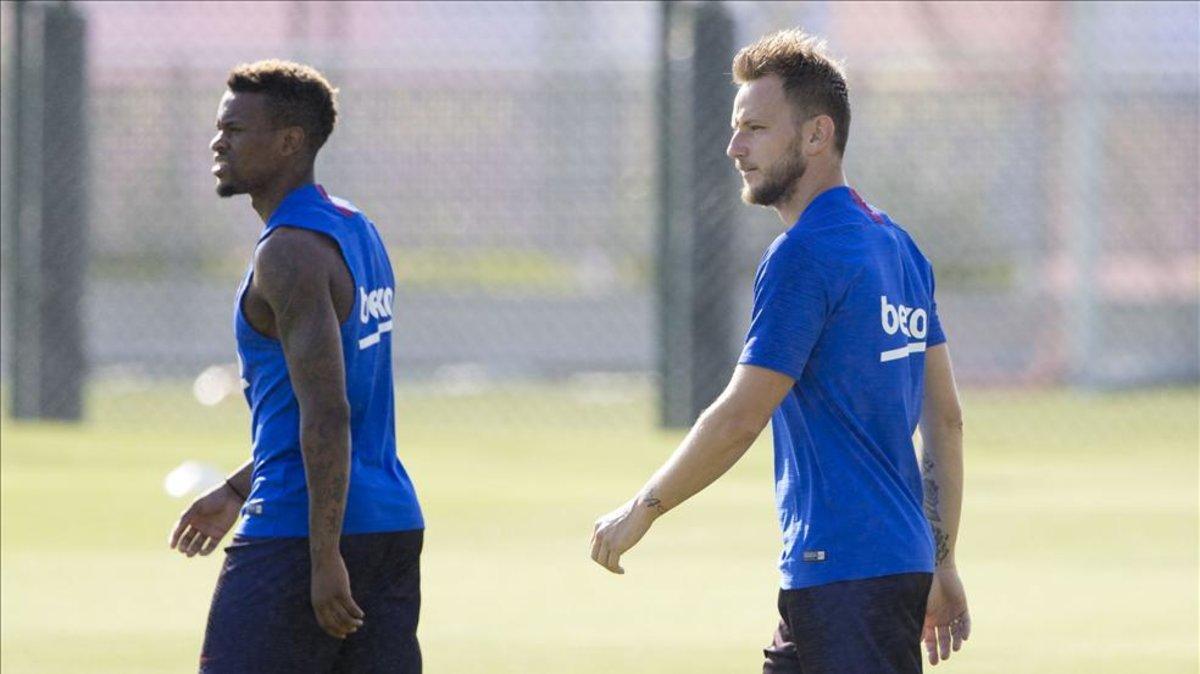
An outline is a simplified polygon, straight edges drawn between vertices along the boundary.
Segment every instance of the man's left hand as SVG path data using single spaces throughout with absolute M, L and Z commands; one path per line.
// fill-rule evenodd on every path
M 958 651 L 970 635 L 971 623 L 964 589 L 955 566 L 939 568 L 935 571 L 927 603 L 926 614 L 922 636 L 930 664 L 935 665 L 941 660 L 948 660 L 952 651 Z

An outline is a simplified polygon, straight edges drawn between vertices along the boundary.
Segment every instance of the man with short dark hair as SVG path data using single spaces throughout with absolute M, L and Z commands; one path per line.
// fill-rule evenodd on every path
M 654 520 L 724 475 L 772 420 L 775 449 L 776 499 L 785 542 L 781 559 L 780 624 L 765 654 L 764 673 L 920 673 L 922 639 L 932 665 L 948 657 L 970 634 L 970 619 L 954 556 L 962 493 L 962 419 L 948 353 L 937 312 L 932 268 L 907 233 L 847 186 L 841 163 L 851 122 L 848 92 L 842 71 L 813 37 L 794 30 L 769 35 L 739 52 L 733 64 L 736 95 L 728 153 L 742 176 L 744 201 L 773 208 L 790 228 L 769 247 L 758 268 L 750 329 L 737 368 L 727 388 L 703 414 L 676 451 L 632 500 L 595 522 L 591 557 L 614 573 L 623 573 L 619 558 L 646 534 Z M 924 442 L 919 466 L 912 437 L 919 424 Z
M 314 158 L 332 131 L 336 117 L 335 91 L 321 74 L 305 65 L 273 60 L 238 66 L 231 72 L 219 107 L 212 147 L 218 196 L 246 194 L 265 225 L 235 303 L 235 328 L 242 382 L 252 415 L 252 458 L 222 483 L 197 499 L 181 516 L 171 534 L 170 545 L 188 556 L 209 554 L 242 515 L 214 593 L 200 661 L 201 673 L 286 672 L 421 672 L 421 656 L 416 634 L 420 603 L 419 563 L 425 523 L 412 485 L 396 454 L 391 342 L 394 278 L 388 255 L 374 225 L 350 203 L 329 195 L 314 180 Z

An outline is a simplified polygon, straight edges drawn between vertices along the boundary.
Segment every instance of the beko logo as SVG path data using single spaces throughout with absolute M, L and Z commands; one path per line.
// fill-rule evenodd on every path
M 358 343 L 360 351 L 379 343 L 383 333 L 389 332 L 393 330 L 392 312 L 392 305 L 394 297 L 394 290 L 389 287 L 383 287 L 368 291 L 364 287 L 359 287 L 360 295 L 360 319 L 363 324 L 367 324 L 370 319 L 387 319 L 379 321 L 375 332 L 359 339 Z
M 365 288 L 360 287 L 360 321 L 365 324 L 371 318 L 392 317 L 392 305 L 394 294 L 392 288 L 384 287 L 373 290 L 368 293 Z
M 912 340 L 905 346 L 881 352 L 880 357 L 880 362 L 886 362 L 908 357 L 911 353 L 925 352 L 925 339 L 928 328 L 928 314 L 923 308 L 911 308 L 901 304 L 894 306 L 889 303 L 886 295 L 881 295 L 881 322 L 884 332 L 890 336 L 900 332 L 906 337 Z

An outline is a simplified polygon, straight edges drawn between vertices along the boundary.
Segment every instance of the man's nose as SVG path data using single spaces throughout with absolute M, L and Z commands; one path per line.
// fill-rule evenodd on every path
M 226 147 L 222 134 L 218 133 L 213 138 L 210 143 L 210 151 L 217 152 Z
M 734 133 L 726 149 L 726 154 L 732 159 L 736 159 L 745 155 L 745 147 L 738 133 Z

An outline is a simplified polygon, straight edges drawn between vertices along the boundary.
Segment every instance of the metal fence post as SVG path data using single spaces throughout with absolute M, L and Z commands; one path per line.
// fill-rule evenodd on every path
M 724 153 L 732 92 L 729 71 L 734 49 L 734 23 L 722 3 L 669 6 L 664 15 L 664 38 L 662 102 L 664 124 L 659 138 L 667 145 L 662 154 L 664 208 L 660 249 L 659 334 L 663 426 L 686 427 L 718 396 L 730 376 L 736 355 L 736 291 L 734 210 L 738 199 L 730 163 Z
M 81 320 L 83 285 L 87 253 L 87 153 L 85 21 L 76 8 L 63 4 L 17 8 L 17 55 L 14 66 L 14 106 L 12 135 L 15 142 L 13 174 L 17 204 L 10 213 L 13 230 L 10 272 L 14 323 L 12 345 L 12 413 L 15 418 L 81 419 L 85 363 Z

